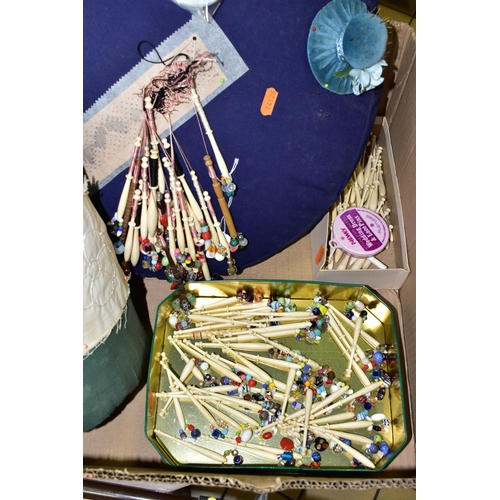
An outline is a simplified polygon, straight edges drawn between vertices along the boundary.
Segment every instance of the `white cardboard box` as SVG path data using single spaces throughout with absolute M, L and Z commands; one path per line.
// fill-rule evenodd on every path
M 400 194 L 392 148 L 389 127 L 385 117 L 377 117 L 374 126 L 373 132 L 378 139 L 379 145 L 383 148 L 382 155 L 382 162 L 387 195 L 386 205 L 391 209 L 390 222 L 393 227 L 393 240 L 385 250 L 375 257 L 389 267 L 386 269 L 380 269 L 373 266 L 365 270 L 327 270 L 327 261 L 329 249 L 328 243 L 331 224 L 331 213 L 327 213 L 311 232 L 312 270 L 313 280 L 332 283 L 349 283 L 366 285 L 375 288 L 400 289 L 410 273 Z

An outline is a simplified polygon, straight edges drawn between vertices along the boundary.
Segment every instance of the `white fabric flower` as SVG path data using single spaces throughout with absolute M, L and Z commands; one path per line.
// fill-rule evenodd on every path
M 353 67 L 349 73 L 353 80 L 353 92 L 355 95 L 359 95 L 380 85 L 385 80 L 382 76 L 383 66 L 387 66 L 386 60 L 382 60 L 369 68 L 359 69 Z

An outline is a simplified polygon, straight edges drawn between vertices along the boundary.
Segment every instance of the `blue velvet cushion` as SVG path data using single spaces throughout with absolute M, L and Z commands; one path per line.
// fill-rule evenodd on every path
M 249 67 L 249 71 L 206 105 L 205 110 L 226 163 L 230 166 L 236 157 L 240 160 L 233 177 L 238 189 L 230 208 L 237 230 L 243 232 L 249 242 L 246 250 L 235 253 L 236 265 L 241 269 L 257 264 L 286 248 L 313 228 L 323 216 L 345 187 L 365 147 L 376 116 L 382 88 L 377 88 L 362 95 L 337 95 L 321 87 L 311 72 L 307 56 L 307 40 L 313 18 L 328 2 L 321 0 L 298 1 L 294 0 L 225 0 L 215 14 L 215 20 Z M 84 0 L 84 111 L 88 108 L 122 76 L 141 60 L 136 46 L 143 39 L 157 46 L 191 18 L 187 12 L 167 0 L 116 0 L 112 2 Z M 176 134 L 205 189 L 211 190 L 211 183 L 202 160 L 205 150 L 196 119 L 192 119 L 177 129 Z M 125 176 L 119 175 L 91 198 L 106 222 L 115 213 Z M 274 87 L 279 93 L 272 116 L 263 116 L 259 111 L 267 87 Z M 227 263 L 208 259 L 212 274 L 226 275 Z M 135 269 L 135 274 L 164 278 L 164 274 L 143 270 L 139 264 Z M 370 11 L 377 6 L 377 1 L 366 1 Z

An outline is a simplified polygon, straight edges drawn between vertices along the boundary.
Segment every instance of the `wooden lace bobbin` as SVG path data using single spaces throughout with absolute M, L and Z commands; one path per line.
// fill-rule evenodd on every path
M 353 338 L 344 326 L 337 318 L 331 310 L 332 306 L 328 306 L 327 315 L 329 319 L 328 327 L 334 331 L 341 343 L 346 350 L 350 352 L 352 346 L 355 345 L 355 354 L 354 359 L 358 361 L 364 358 L 364 353 L 362 349 L 357 344 L 353 344 Z M 354 323 L 353 326 L 354 329 Z
M 164 198 L 166 207 L 167 221 L 168 245 L 168 250 L 171 257 L 175 263 L 176 259 L 176 248 L 175 230 L 171 205 L 171 199 L 169 190 L 167 189 L 165 192 Z
M 247 359 L 256 363 L 259 364 L 261 363 L 274 368 L 284 371 L 288 371 L 292 369 L 300 369 L 302 368 L 300 364 L 283 360 L 265 357 L 258 356 L 243 352 L 240 354 Z
M 329 415 L 325 417 L 317 417 L 318 413 L 311 415 L 310 424 L 321 425 L 332 423 L 335 423 L 347 421 L 351 421 L 356 415 L 352 412 L 346 412 L 342 413 L 333 415 Z M 325 410 L 327 413 L 328 409 Z
M 351 351 L 342 344 L 335 331 L 332 329 L 330 323 L 327 327 L 327 331 L 332 338 L 338 346 L 341 352 L 347 360 L 349 360 Z M 371 384 L 366 375 L 360 366 L 356 363 L 352 364 L 352 368 L 360 381 L 365 387 Z
M 184 231 L 182 225 L 182 219 L 181 219 L 179 202 L 177 196 L 177 192 L 175 188 L 176 179 L 175 178 L 175 174 L 171 163 L 169 159 L 165 155 L 162 160 L 169 174 L 170 194 L 173 206 L 172 210 L 173 212 L 173 219 L 175 230 L 177 244 L 177 248 L 182 252 L 186 249 L 186 243 L 184 235 Z
M 302 328 L 296 326 L 294 323 L 287 328 L 281 329 L 276 328 L 280 325 L 256 329 L 264 336 L 271 339 L 282 338 L 287 338 L 299 334 L 302 330 Z M 218 335 L 218 338 L 225 343 L 238 342 L 246 342 L 251 341 L 256 337 L 251 333 L 247 333 L 248 329 L 244 332 L 233 332 L 235 336 L 231 336 L 231 332 Z M 282 325 L 281 326 L 285 327 L 289 325 Z
M 283 392 L 284 396 L 283 402 L 281 408 L 282 412 L 278 419 L 282 423 L 286 417 L 286 413 L 292 387 L 295 381 L 296 374 L 296 370 L 292 369 L 288 372 L 285 389 Z
M 141 191 L 141 206 L 140 229 L 140 235 L 142 239 L 146 239 L 148 235 L 148 199 L 149 193 L 148 184 L 149 156 L 143 156 L 141 164 L 141 178 L 139 181 L 139 187 Z
M 226 394 L 220 394 L 217 392 L 213 392 L 206 389 L 192 386 L 191 391 L 195 394 L 197 394 L 200 399 L 208 399 L 213 402 L 218 401 L 226 405 L 233 407 L 237 407 L 242 409 L 246 411 L 257 412 L 262 410 L 262 405 L 254 401 L 248 401 L 242 398 L 230 396 Z M 232 390 L 236 390 L 236 386 L 232 386 Z
M 208 422 L 216 427 L 219 426 L 217 422 L 214 418 L 192 394 L 186 387 L 175 375 L 170 368 L 167 363 L 162 363 L 162 365 L 167 372 L 167 373 L 171 372 L 170 373 L 173 379 L 176 383 L 179 388 L 188 396 L 191 401 L 198 409 Z
M 350 380 L 352 373 L 352 367 L 354 359 L 356 348 L 362 327 L 363 321 L 364 321 L 362 317 L 358 316 L 355 322 L 355 326 L 351 348 L 347 366 L 343 376 L 344 380 Z
M 330 432 L 339 438 L 343 438 L 348 439 L 353 443 L 361 444 L 362 445 L 373 444 L 373 441 L 369 438 L 363 435 L 347 432 L 336 430 L 333 432 L 327 427 L 320 427 L 311 425 L 311 430 L 314 432 L 319 430 L 319 432 Z
M 225 422 L 227 425 L 236 431 L 239 431 L 241 428 L 241 424 L 237 421 L 224 412 L 217 406 L 210 404 L 206 401 L 200 399 L 200 403 L 209 411 L 214 415 Z
M 196 259 L 196 249 L 194 243 L 193 235 L 190 228 L 186 206 L 182 191 L 182 187 L 180 182 L 176 180 L 175 186 L 176 192 L 182 218 L 185 239 L 187 248 L 192 260 L 195 261 Z
M 218 167 L 222 177 L 229 179 L 231 179 L 231 176 L 229 172 L 225 161 L 221 153 L 213 132 L 211 128 L 203 108 L 201 104 L 199 96 L 195 88 L 191 88 L 191 97 L 197 113 L 200 118 L 204 128 L 205 132 L 208 137 L 215 156 Z
M 264 384 L 272 381 L 278 390 L 283 390 L 286 385 L 282 382 L 272 378 L 269 374 L 244 358 L 240 357 L 238 352 L 238 358 L 233 361 L 227 359 L 215 354 L 211 355 L 212 359 L 220 360 L 220 362 L 225 363 L 233 370 L 242 372 L 247 375 L 251 375 L 252 378 L 259 382 Z M 237 351 L 231 350 L 233 352 Z
M 259 422 L 252 417 L 245 413 L 243 409 L 241 410 L 234 406 L 218 399 L 212 398 L 211 400 L 209 396 L 199 396 L 201 400 L 206 402 L 208 411 L 211 411 L 212 407 L 216 408 L 240 423 L 239 427 L 241 430 L 241 425 L 248 424 L 255 428 L 259 426 Z M 238 398 L 232 398 L 235 399 L 240 399 Z
M 269 346 L 267 344 L 254 342 L 256 343 L 246 343 L 236 344 L 230 343 L 226 344 L 229 348 L 234 349 L 240 349 L 246 351 L 262 352 L 266 352 L 269 350 Z M 194 345 L 201 348 L 205 347 L 206 348 L 219 348 L 219 344 L 208 342 L 195 342 Z
M 194 308 L 189 312 L 195 313 L 213 310 L 215 309 L 219 309 L 223 307 L 229 307 L 241 301 L 235 296 L 232 297 L 229 297 L 211 301 L 210 303 L 206 304 Z
M 247 449 L 260 450 L 270 453 L 274 454 L 275 457 L 281 454 L 285 451 L 281 448 L 265 445 L 260 445 L 255 443 L 249 442 L 243 443 L 237 443 L 238 447 L 242 446 Z M 301 460 L 303 457 L 303 455 L 297 452 L 292 450 L 292 455 L 295 460 Z M 236 444 L 236 441 L 230 441 L 233 442 Z
M 140 256 L 139 239 L 139 234 L 140 226 L 138 227 L 136 223 L 136 216 L 138 209 L 138 205 L 140 198 L 140 190 L 136 190 L 134 194 L 133 201 L 133 206 L 132 213 L 130 221 L 128 225 L 129 229 L 126 240 L 125 245 L 124 257 L 125 261 L 129 261 L 134 267 L 139 261 Z
M 226 376 L 230 379 L 236 382 L 241 382 L 241 379 L 233 372 L 225 366 L 213 361 L 205 352 L 189 343 L 186 339 L 178 344 L 180 348 L 188 352 L 194 356 L 198 359 L 205 361 L 210 364 L 211 369 L 217 373 L 222 376 Z
M 125 177 L 125 182 L 119 201 L 117 211 L 117 219 L 123 219 L 124 215 L 127 204 L 127 200 L 129 199 L 129 193 L 132 182 L 133 177 L 134 177 L 133 173 L 142 143 L 142 140 L 140 136 L 138 136 L 134 144 L 134 148 L 131 161 L 128 172 Z
M 147 231 L 149 241 L 154 241 L 158 227 L 158 220 L 159 222 L 157 200 L 159 185 L 158 177 L 159 163 L 159 151 L 156 142 L 153 142 L 153 146 L 150 151 L 150 155 L 149 159 L 150 163 L 149 188 L 148 208 Z
M 194 369 L 196 368 L 194 360 L 188 360 L 180 376 L 179 375 L 179 380 L 182 382 L 186 381 L 193 372 Z M 165 415 L 173 401 L 172 398 L 166 400 L 166 402 L 164 406 L 160 412 L 160 416 L 165 416 Z M 167 362 L 168 358 L 166 357 L 165 353 L 162 353 L 161 364 L 165 369 Z M 172 381 L 170 376 L 167 370 L 167 374 L 169 379 L 171 389 L 175 389 L 177 387 Z
M 336 269 L 339 270 L 345 270 L 348 268 L 351 257 L 349 254 L 345 253 L 344 253 L 342 258 L 339 263 Z
M 271 338 L 292 336 L 297 333 L 302 329 L 308 329 L 311 325 L 311 321 L 304 321 L 302 322 L 295 322 L 287 324 L 270 326 L 252 329 L 246 328 L 235 328 L 233 332 L 229 331 L 221 335 L 211 334 L 220 338 L 226 342 L 238 342 L 242 341 L 244 342 L 251 341 L 255 338 L 254 333 L 258 333 L 265 337 Z M 197 328 L 193 328 L 183 332 L 175 332 L 174 335 L 177 338 L 191 338 L 191 333 L 196 332 Z M 230 327 L 232 323 L 227 323 L 221 322 L 229 327 Z M 238 337 L 233 340 L 227 340 L 233 336 Z M 210 337 L 201 337 L 205 339 Z M 206 331 L 210 331 L 208 327 Z M 248 333 L 250 329 L 252 333 Z
M 210 234 L 210 240 L 216 247 L 219 243 L 219 238 L 213 222 L 209 211 L 204 198 L 202 189 L 197 176 L 195 172 L 192 169 L 190 172 L 191 178 L 197 194 L 199 201 L 201 210 L 204 216 L 203 218 L 207 224 L 209 228 Z
M 218 324 L 222 324 L 242 326 L 246 326 L 248 322 L 239 320 L 232 318 L 227 318 L 211 315 L 207 313 L 203 314 L 195 314 L 188 312 L 189 319 L 196 323 L 200 322 L 204 324 L 211 324 L 213 323 Z
M 175 398 L 172 398 L 173 403 L 176 416 L 179 424 L 179 428 L 182 429 L 186 428 L 186 424 L 182 408 L 179 399 Z M 167 374 L 169 381 L 171 387 L 175 387 L 174 383 L 172 379 L 171 374 L 167 372 Z M 161 412 L 160 411 L 160 416 L 162 416 Z
M 208 308 L 203 306 L 198 308 L 192 309 L 191 312 L 198 313 L 207 313 L 217 315 L 225 315 L 234 313 L 249 314 L 253 314 L 257 315 L 262 314 L 269 311 L 269 307 L 265 304 L 260 305 L 251 303 L 246 303 L 244 304 L 239 304 L 235 305 L 216 308 Z
M 212 179 L 212 186 L 217 197 L 218 202 L 226 222 L 231 239 L 236 239 L 236 247 L 238 239 L 238 234 L 235 226 L 228 206 L 219 181 L 217 178 L 213 169 L 213 163 L 212 159 L 209 154 L 203 157 L 204 162 L 208 169 L 210 178 Z
M 308 430 L 311 411 L 312 401 L 312 390 L 309 388 L 306 389 L 305 398 L 304 409 L 305 409 L 303 429 L 303 434 L 302 449 L 306 449 Z
M 195 359 L 189 358 L 182 350 L 171 336 L 168 336 L 168 340 L 171 345 L 175 348 L 182 360 L 185 364 L 185 368 L 184 368 L 180 378 L 182 382 L 186 381 L 188 379 L 182 377 L 182 374 L 190 368 L 190 373 L 200 382 L 204 381 L 204 377 L 203 374 L 199 368 L 195 363 Z
M 311 420 L 315 420 L 318 414 L 323 414 L 326 410 L 323 409 L 328 405 L 332 403 L 339 398 L 349 390 L 349 386 L 345 386 L 331 394 L 325 398 L 321 401 L 318 401 L 313 404 L 311 410 Z M 292 414 L 287 415 L 284 419 L 285 422 L 292 420 L 296 420 L 304 417 L 306 412 L 305 408 L 301 408 L 303 409 L 298 410 Z
M 189 448 L 214 461 L 223 464 L 227 463 L 227 459 L 225 456 L 208 449 L 200 446 L 196 444 L 190 442 L 168 434 L 160 430 L 155 428 L 154 431 L 158 436 L 164 437 L 178 443 L 182 446 Z
M 224 331 L 229 331 L 228 336 L 232 336 L 233 334 L 237 334 L 238 329 L 242 333 L 247 333 L 246 324 L 238 328 L 232 323 L 211 323 L 204 324 L 200 322 L 200 326 L 173 332 L 174 339 L 190 339 L 195 338 L 204 339 L 208 338 L 208 334 L 212 332 L 218 336 L 222 336 Z
M 319 425 L 328 424 L 323 426 L 325 429 L 334 430 L 347 430 L 366 429 L 374 424 L 373 422 L 365 420 L 361 421 L 356 421 L 336 423 L 321 422 L 321 419 L 314 421 L 315 425 Z
M 330 305 L 330 308 L 327 304 L 328 309 L 339 319 L 349 326 L 354 329 L 355 325 L 353 321 L 348 318 L 334 307 Z M 372 349 L 376 349 L 380 346 L 380 342 L 378 341 L 364 330 L 361 330 L 360 334 L 363 339 Z
M 272 452 L 268 452 L 264 450 L 251 448 L 246 446 L 246 443 L 238 443 L 238 450 L 254 457 L 273 462 L 279 462 L 281 459 L 278 458 L 276 454 Z M 285 452 L 281 449 L 281 453 Z
M 218 409 L 220 413 L 222 411 L 225 416 L 229 415 L 232 419 L 240 422 L 239 429 L 241 429 L 241 425 L 247 424 L 253 427 L 257 427 L 259 424 L 258 422 L 247 414 L 242 412 L 235 408 L 222 402 L 215 400 L 206 401 L 206 406 L 209 412 L 214 408 Z
M 213 221 L 213 226 L 215 227 L 216 231 L 219 241 L 219 245 L 222 245 L 226 249 L 226 253 L 229 258 L 230 254 L 230 249 L 226 238 L 222 230 L 220 223 L 217 218 L 215 211 L 211 203 L 211 198 L 208 191 L 204 191 L 203 194 L 206 204 Z
M 230 328 L 230 324 L 227 331 L 219 325 L 211 327 L 209 326 L 200 328 L 196 331 L 192 332 L 197 328 L 190 329 L 184 333 L 176 332 L 173 334 L 175 339 L 197 339 L 199 340 L 210 339 L 215 335 L 227 345 L 234 343 L 244 343 L 253 341 L 256 338 L 250 333 L 246 333 L 249 331 L 247 328 L 238 330 Z M 284 331 L 278 330 L 270 332 L 264 332 L 263 335 L 269 338 L 285 338 L 299 334 L 302 330 L 299 328 L 289 328 Z M 275 329 L 275 327 L 269 327 L 271 328 Z M 261 330 L 265 330 L 263 327 Z
M 266 381 L 271 381 L 277 388 L 281 390 L 285 390 L 286 385 L 280 381 L 275 379 L 266 372 L 244 357 L 236 351 L 227 347 L 223 342 L 219 341 L 216 337 L 212 337 L 210 340 L 220 344 L 223 352 L 228 354 L 236 361 L 241 363 L 247 367 L 254 374 Z

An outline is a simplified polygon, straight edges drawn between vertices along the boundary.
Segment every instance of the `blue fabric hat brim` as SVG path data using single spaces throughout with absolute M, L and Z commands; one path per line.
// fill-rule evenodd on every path
M 339 55 L 336 42 L 353 18 L 362 14 L 369 14 L 366 4 L 358 0 L 332 0 L 318 12 L 313 21 L 308 35 L 307 48 L 308 61 L 313 74 L 320 85 L 329 90 L 338 94 L 353 94 L 352 78 L 336 78 L 334 74 L 349 67 L 349 63 L 341 59 Z M 387 39 L 380 43 L 384 45 L 383 55 Z

